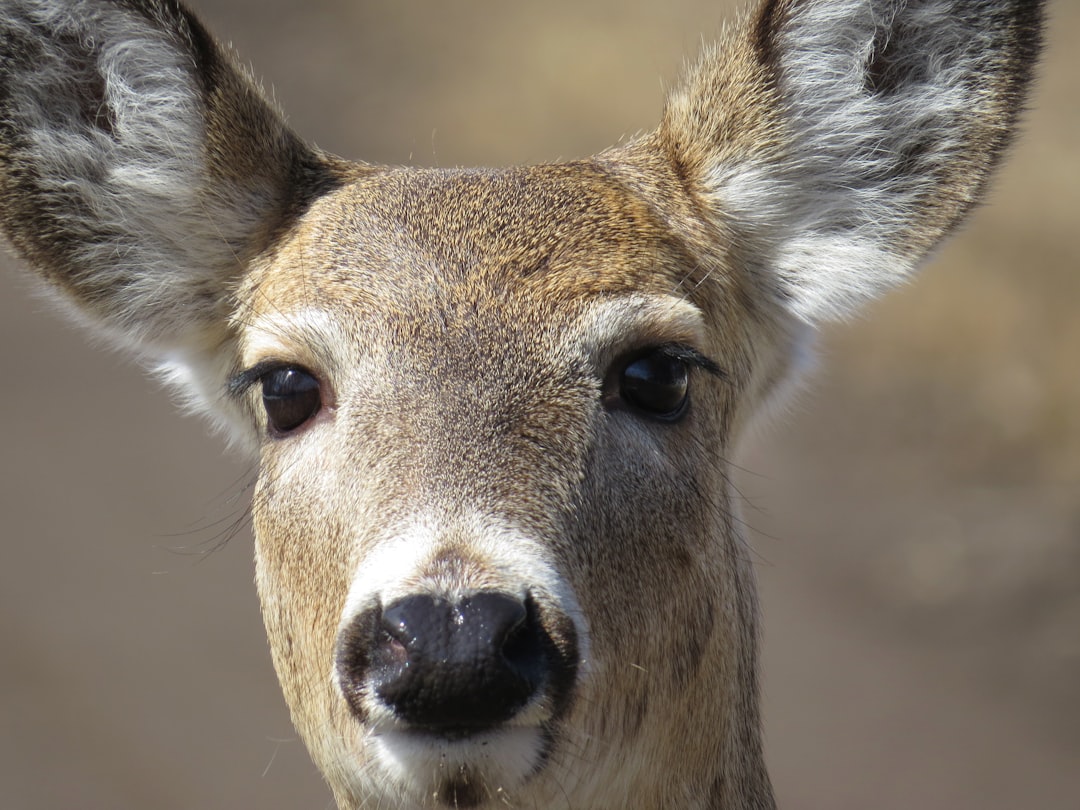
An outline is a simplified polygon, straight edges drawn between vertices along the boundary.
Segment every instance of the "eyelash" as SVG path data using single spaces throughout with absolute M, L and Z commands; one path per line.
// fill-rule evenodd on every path
M 289 368 L 304 368 L 296 364 L 274 359 L 267 359 L 258 363 L 250 368 L 242 371 L 232 376 L 227 383 L 227 391 L 230 396 L 238 399 L 244 396 L 268 374 L 274 371 Z

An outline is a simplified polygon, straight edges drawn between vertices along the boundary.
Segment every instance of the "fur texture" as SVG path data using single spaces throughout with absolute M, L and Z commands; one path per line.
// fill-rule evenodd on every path
M 773 807 L 759 730 L 756 590 L 730 480 L 730 457 L 749 421 L 783 392 L 817 323 L 844 314 L 907 277 L 978 200 L 1013 133 L 1039 46 L 1040 0 L 765 0 L 709 50 L 673 92 L 658 130 L 588 161 L 504 170 L 412 170 L 349 164 L 302 144 L 234 61 L 175 0 L 0 0 L 0 223 L 14 247 L 85 323 L 145 359 L 235 438 L 259 450 L 260 472 L 253 505 L 257 582 L 276 670 L 296 725 L 342 807 L 717 809 Z M 465 627 L 465 603 L 480 596 L 522 612 L 470 672 L 500 671 L 502 658 L 528 662 L 528 691 L 487 727 L 449 727 L 427 708 L 449 689 L 443 664 L 406 707 L 392 698 L 426 630 L 406 621 L 403 604 L 435 604 Z

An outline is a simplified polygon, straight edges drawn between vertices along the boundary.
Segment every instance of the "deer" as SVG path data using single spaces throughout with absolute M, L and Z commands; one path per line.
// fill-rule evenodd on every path
M 275 669 L 294 724 L 341 808 L 739 809 L 775 807 L 762 749 L 755 577 L 732 478 L 732 453 L 751 424 L 783 397 L 801 372 L 817 331 L 908 279 L 981 199 L 1017 128 L 1041 49 L 1042 0 L 761 0 L 726 29 L 671 90 L 657 128 L 584 160 L 502 169 L 390 167 L 344 160 L 301 141 L 252 77 L 179 0 L 3 0 L 0 4 L 0 224 L 11 246 L 73 318 L 147 366 L 259 465 L 252 505 L 256 582 Z

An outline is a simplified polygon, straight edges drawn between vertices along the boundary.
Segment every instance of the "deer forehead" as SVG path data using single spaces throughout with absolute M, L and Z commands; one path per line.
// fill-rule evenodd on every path
M 249 367 L 269 357 L 335 365 L 388 360 L 387 353 L 397 351 L 397 363 L 407 360 L 428 365 L 450 345 L 459 364 L 521 356 L 552 357 L 567 350 L 612 352 L 635 342 L 703 342 L 703 289 L 689 282 L 702 264 L 664 216 L 629 190 L 624 179 L 596 164 L 583 163 L 500 170 L 375 170 L 316 201 L 266 259 L 254 268 L 240 289 L 242 362 Z

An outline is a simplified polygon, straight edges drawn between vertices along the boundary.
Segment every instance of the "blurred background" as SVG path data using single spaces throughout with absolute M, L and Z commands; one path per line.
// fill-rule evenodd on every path
M 1054 0 L 1047 56 L 1025 131 L 986 205 L 912 285 L 873 307 L 860 322 L 829 330 L 822 340 L 822 367 L 787 419 L 748 442 L 741 459 L 747 521 L 754 527 L 765 627 L 765 699 L 768 754 L 779 800 L 786 808 L 1080 808 L 1080 155 L 1080 5 Z M 21 809 L 326 808 L 332 801 L 292 729 L 271 668 L 252 582 L 251 537 L 243 518 L 251 472 L 137 371 L 61 322 L 7 257 L 0 261 L 0 460 L 0 806 Z M 695 0 L 515 3 L 328 0 L 200 0 L 194 4 L 221 38 L 233 42 L 289 112 L 295 129 L 331 152 L 376 162 L 434 165 L 504 165 L 584 156 L 656 123 L 664 94 L 684 60 L 717 32 L 736 4 Z

